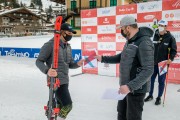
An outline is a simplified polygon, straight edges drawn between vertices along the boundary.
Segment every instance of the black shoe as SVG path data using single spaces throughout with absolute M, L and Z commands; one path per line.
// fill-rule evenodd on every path
M 144 103 L 145 102 L 153 100 L 153 96 L 150 95 L 148 96 L 144 99 Z
M 161 99 L 162 98 L 158 97 L 156 99 L 155 105 L 160 105 L 161 103 Z

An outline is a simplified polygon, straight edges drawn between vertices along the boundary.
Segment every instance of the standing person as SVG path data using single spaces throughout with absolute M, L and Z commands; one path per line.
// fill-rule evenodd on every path
M 154 34 L 153 42 L 155 47 L 154 58 L 154 72 L 151 78 L 151 88 L 149 94 L 150 95 L 146 97 L 144 101 L 147 102 L 147 101 L 151 101 L 153 98 L 154 84 L 157 74 L 158 76 L 158 84 L 159 82 L 158 91 L 158 97 L 156 98 L 155 105 L 160 105 L 161 103 L 161 98 L 163 94 L 165 84 L 166 74 L 164 74 L 160 76 L 159 74 L 158 63 L 162 61 L 167 60 L 167 64 L 170 64 L 173 60 L 177 52 L 176 40 L 175 39 L 167 29 L 168 22 L 164 20 L 160 20 L 158 23 L 159 27 L 158 26 L 158 30 L 155 31 L 155 36 Z M 170 54 L 170 58 L 168 61 L 168 54 Z M 170 52 L 169 50 L 170 48 Z
M 126 16 L 121 19 L 119 28 L 121 28 L 121 33 L 127 40 L 123 50 L 121 53 L 114 56 L 96 56 L 97 60 L 103 63 L 109 63 L 113 64 L 120 63 L 120 84 L 119 93 L 126 94 L 128 94 L 127 95 L 124 100 L 119 100 L 118 103 L 117 110 L 118 114 L 117 119 L 120 120 L 142 120 L 142 114 L 144 102 L 144 98 L 146 93 L 149 89 L 150 83 L 150 78 L 153 72 L 154 56 L 154 49 L 153 44 L 150 38 L 153 34 L 153 32 L 150 28 L 144 27 L 140 27 L 139 29 L 135 18 L 131 16 Z
M 76 33 L 68 23 L 63 23 L 61 26 L 61 35 L 59 49 L 58 66 L 58 70 L 52 69 L 51 67 L 53 56 L 53 50 L 54 40 L 53 38 L 43 45 L 40 51 L 40 53 L 36 61 L 36 65 L 45 75 L 46 73 L 48 77 L 58 77 L 60 81 L 60 86 L 56 91 L 55 93 L 58 104 L 59 102 L 60 109 L 61 109 L 59 114 L 57 120 L 64 120 L 67 116 L 70 111 L 71 111 L 72 107 L 72 102 L 70 94 L 68 88 L 69 82 L 69 78 L 68 74 L 69 72 L 69 68 L 74 69 L 79 67 L 82 66 L 84 60 L 80 60 L 79 62 L 75 63 L 72 57 L 72 52 L 70 44 L 68 44 L 68 41 L 70 41 L 72 37 L 73 34 Z

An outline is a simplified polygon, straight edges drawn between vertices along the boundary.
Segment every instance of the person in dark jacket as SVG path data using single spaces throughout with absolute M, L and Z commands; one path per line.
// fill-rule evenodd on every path
M 158 23 L 159 27 L 158 28 L 155 32 L 154 39 L 153 37 L 153 42 L 155 47 L 154 58 L 154 72 L 151 78 L 151 87 L 150 91 L 149 96 L 146 97 L 145 102 L 150 101 L 153 99 L 154 84 L 157 74 L 158 76 L 158 84 L 159 82 L 158 91 L 158 97 L 156 98 L 155 105 L 160 105 L 161 103 L 161 98 L 163 94 L 165 82 L 166 77 L 166 73 L 162 75 L 159 75 L 158 63 L 162 61 L 167 60 L 167 64 L 170 64 L 173 60 L 177 52 L 176 40 L 175 39 L 171 34 L 170 32 L 166 30 L 168 23 L 168 22 L 164 20 L 160 20 Z M 170 54 L 170 58 L 168 60 L 168 54 Z
M 152 42 L 150 38 L 153 34 L 153 32 L 150 28 L 144 27 L 142 27 L 138 28 L 137 23 L 135 18 L 131 16 L 125 16 L 125 17 L 121 19 L 119 28 L 121 28 L 121 33 L 127 40 L 122 52 L 121 53 L 114 56 L 96 56 L 96 57 L 100 62 L 113 64 L 120 63 L 120 84 L 119 93 L 123 94 L 127 94 L 127 95 L 124 100 L 119 100 L 118 103 L 117 109 L 118 115 L 117 119 L 120 120 L 142 120 L 142 114 L 144 102 L 144 98 L 147 91 L 148 92 L 150 88 L 150 79 L 153 72 L 154 66 L 154 47 Z
M 43 45 L 41 49 L 38 57 L 36 61 L 36 65 L 45 75 L 46 73 L 48 77 L 58 77 L 60 81 L 60 86 L 56 91 L 55 93 L 57 101 L 61 110 L 58 116 L 57 120 L 64 120 L 67 116 L 70 111 L 71 111 L 72 107 L 72 102 L 70 94 L 68 88 L 69 82 L 69 78 L 68 74 L 69 72 L 69 68 L 74 69 L 78 68 L 78 67 L 82 66 L 84 60 L 80 60 L 79 62 L 75 63 L 73 58 L 72 57 L 72 52 L 70 44 L 68 44 L 68 41 L 70 41 L 72 37 L 73 33 L 76 33 L 68 23 L 63 23 L 61 26 L 61 35 L 59 48 L 58 65 L 58 70 L 56 70 L 52 68 L 51 67 L 53 56 L 53 50 L 54 40 L 53 38 Z

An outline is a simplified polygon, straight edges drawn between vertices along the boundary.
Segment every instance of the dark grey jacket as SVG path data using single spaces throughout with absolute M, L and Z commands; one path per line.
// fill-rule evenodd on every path
M 120 63 L 120 85 L 126 85 L 130 88 L 131 92 L 136 93 L 145 93 L 149 91 L 150 87 L 150 79 L 154 69 L 154 47 L 152 42 L 149 38 L 153 35 L 153 31 L 149 28 L 145 27 L 141 27 L 140 29 L 139 27 L 139 31 L 134 37 L 127 41 L 122 52 L 121 53 L 114 56 L 107 57 L 109 56 L 103 56 L 102 58 L 102 62 L 107 63 Z
M 71 46 L 68 44 L 64 44 L 61 40 L 59 49 L 58 66 L 58 77 L 60 80 L 61 85 L 64 84 L 68 84 L 69 82 L 69 78 L 68 74 L 69 72 L 69 68 L 74 69 L 79 67 L 76 62 L 75 64 L 74 61 L 72 57 L 72 53 Z M 43 73 L 47 74 L 48 71 L 51 66 L 52 62 L 53 54 L 53 48 L 54 42 L 53 37 L 52 39 L 43 45 L 41 49 L 38 57 L 36 61 L 36 65 Z

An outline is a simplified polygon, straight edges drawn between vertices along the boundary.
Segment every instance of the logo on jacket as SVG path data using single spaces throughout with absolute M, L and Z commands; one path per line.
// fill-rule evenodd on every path
M 164 45 L 168 46 L 170 44 L 168 43 L 164 43 Z

